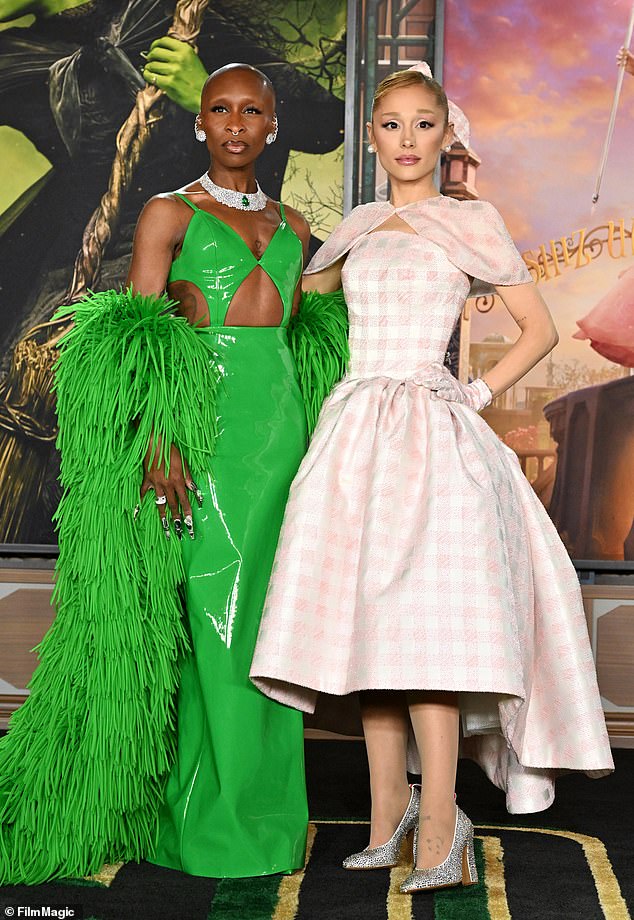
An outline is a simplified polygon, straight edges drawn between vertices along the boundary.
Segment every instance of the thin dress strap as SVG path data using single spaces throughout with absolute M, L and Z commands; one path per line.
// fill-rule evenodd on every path
M 196 211 L 201 210 L 182 193 L 175 192 L 174 194 L 188 205 L 192 210 L 196 212 Z
M 280 216 L 282 221 L 286 221 L 285 211 L 283 203 L 280 200 L 279 202 Z

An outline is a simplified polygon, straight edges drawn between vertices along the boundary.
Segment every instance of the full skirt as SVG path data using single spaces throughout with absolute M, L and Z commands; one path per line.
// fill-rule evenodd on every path
M 460 692 L 464 753 L 478 760 L 492 780 L 507 792 L 507 806 L 511 812 L 539 811 L 552 803 L 555 773 L 573 768 L 599 774 L 613 768 L 577 577 L 555 529 L 524 476 L 515 455 L 471 408 L 437 399 L 415 381 L 376 377 L 342 381 L 325 404 L 312 442 L 291 491 L 251 672 L 253 682 L 272 697 L 311 713 L 319 692 L 339 696 L 366 689 L 434 689 Z

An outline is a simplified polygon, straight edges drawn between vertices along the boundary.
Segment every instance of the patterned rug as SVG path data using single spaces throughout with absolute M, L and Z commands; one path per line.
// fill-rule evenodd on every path
M 604 920 L 631 920 L 628 905 L 634 903 L 634 848 L 632 844 L 632 805 L 633 751 L 616 751 L 617 772 L 597 782 L 578 776 L 565 777 L 559 782 L 557 803 L 542 815 L 516 817 L 505 813 L 503 798 L 472 763 L 461 763 L 458 787 L 460 804 L 476 823 L 476 852 L 480 881 L 476 886 L 408 896 L 401 895 L 397 887 L 410 869 L 411 854 L 405 850 L 398 868 L 371 872 L 347 872 L 340 868 L 342 856 L 366 846 L 368 798 L 366 768 L 362 745 L 352 742 L 307 742 L 307 758 L 312 820 L 310 828 L 308 861 L 305 870 L 292 876 L 234 880 L 199 879 L 143 863 L 104 867 L 98 876 L 29 888 L 0 888 L 0 917 L 47 917 L 87 920 Z

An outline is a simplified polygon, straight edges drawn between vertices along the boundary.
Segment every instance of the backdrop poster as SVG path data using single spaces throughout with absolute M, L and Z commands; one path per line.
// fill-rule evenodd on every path
M 625 40 L 632 9 L 632 0 L 580 6 L 573 0 L 537 0 L 529 4 L 514 0 L 446 0 L 444 82 L 449 95 L 463 107 L 472 123 L 472 183 L 475 196 L 490 200 L 500 209 L 555 319 L 561 340 L 553 353 L 485 413 L 491 426 L 517 453 L 528 477 L 550 514 L 574 559 L 634 559 L 634 378 L 630 369 L 634 366 L 634 183 L 632 179 L 634 140 L 634 76 L 625 72 L 611 146 L 598 202 L 591 205 L 617 81 L 616 53 Z M 479 374 L 498 359 L 517 336 L 517 328 L 497 297 L 471 298 L 462 326 L 462 374 Z
M 139 146 L 139 156 L 121 138 L 117 155 L 116 138 L 145 83 L 140 74 L 150 42 L 167 34 L 173 19 L 176 0 L 36 0 L 25 5 L 15 1 L 13 19 L 0 20 L 0 439 L 0 544 L 55 544 L 52 516 L 58 500 L 55 412 L 51 384 L 60 324 L 51 321 L 55 310 L 76 290 L 78 275 L 95 291 L 120 286 L 126 276 L 135 221 L 144 202 L 156 192 L 177 188 L 201 175 L 209 163 L 206 148 L 194 141 L 193 124 L 202 75 L 232 61 L 243 61 L 259 67 L 273 80 L 278 97 L 279 137 L 260 160 L 259 179 L 265 192 L 303 210 L 314 228 L 313 249 L 341 218 L 345 73 L 346 0 L 257 0 L 192 0 L 181 4 L 190 17 L 203 10 L 202 27 L 186 63 L 178 71 L 170 96 L 149 112 L 150 134 Z M 80 252 L 84 230 L 110 184 L 100 244 Z

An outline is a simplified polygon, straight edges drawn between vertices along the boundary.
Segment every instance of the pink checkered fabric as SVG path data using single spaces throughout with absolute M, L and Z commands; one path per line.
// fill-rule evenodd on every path
M 257 687 L 281 702 L 312 712 L 318 692 L 341 695 L 364 689 L 442 689 L 460 691 L 465 753 L 477 759 L 495 784 L 506 790 L 510 812 L 539 811 L 552 802 L 554 775 L 561 769 L 578 769 L 600 774 L 612 764 L 576 574 L 550 520 L 521 471 L 515 455 L 471 408 L 433 398 L 416 376 L 427 363 L 441 361 L 470 287 L 465 273 L 502 283 L 522 283 L 529 276 L 497 213 L 489 204 L 435 199 L 398 212 L 418 233 L 370 232 L 394 212 L 389 204 L 358 208 L 325 245 L 309 268 L 314 271 L 348 251 L 342 277 L 350 315 L 351 369 L 325 403 L 309 449 L 291 490 L 251 672 Z
M 514 244 L 500 215 L 490 202 L 483 201 L 461 201 L 441 195 L 395 209 L 389 202 L 374 202 L 358 206 L 335 230 L 312 259 L 306 273 L 315 273 L 330 265 L 346 253 L 365 236 L 396 215 L 409 225 L 420 237 L 434 243 L 442 249 L 447 259 L 469 276 L 497 285 L 512 285 L 530 282 L 531 276 Z M 419 298 L 427 293 L 424 289 L 416 293 Z

